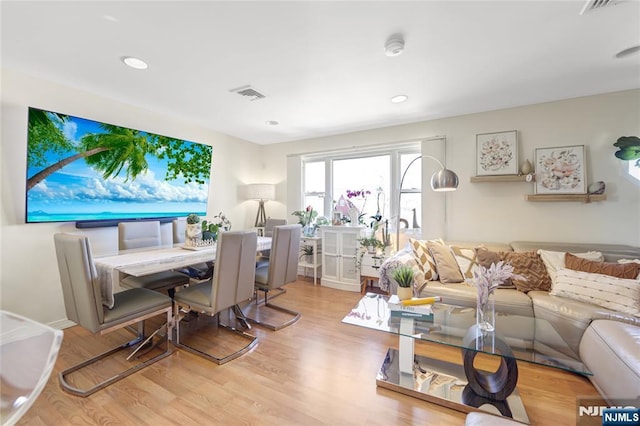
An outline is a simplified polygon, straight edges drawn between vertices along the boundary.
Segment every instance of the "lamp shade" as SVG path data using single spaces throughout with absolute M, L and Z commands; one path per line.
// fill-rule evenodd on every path
M 275 185 L 271 184 L 250 184 L 245 186 L 245 194 L 247 199 L 260 200 L 271 200 L 275 199 Z
M 431 181 L 431 186 L 434 191 L 442 192 L 443 191 L 453 191 L 458 187 L 459 181 L 458 177 L 454 171 L 444 168 L 433 174 Z

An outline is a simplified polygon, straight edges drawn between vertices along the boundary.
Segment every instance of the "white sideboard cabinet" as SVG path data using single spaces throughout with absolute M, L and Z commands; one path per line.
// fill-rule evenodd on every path
M 356 264 L 356 253 L 359 247 L 359 240 L 363 226 L 320 226 L 323 244 L 322 257 L 322 272 L 321 285 L 332 288 L 349 291 L 360 292 L 361 288 L 360 275 L 360 271 Z

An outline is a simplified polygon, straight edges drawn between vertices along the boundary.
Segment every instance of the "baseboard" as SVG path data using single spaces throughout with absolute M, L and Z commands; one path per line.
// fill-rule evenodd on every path
M 67 319 L 63 319 L 61 320 L 54 321 L 48 324 L 50 327 L 58 329 L 64 329 L 72 327 L 78 324 L 75 323 Z

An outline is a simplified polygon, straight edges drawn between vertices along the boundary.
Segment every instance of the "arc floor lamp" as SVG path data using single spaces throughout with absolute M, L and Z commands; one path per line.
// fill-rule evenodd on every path
M 403 183 L 408 170 L 417 161 L 424 158 L 428 158 L 438 163 L 441 169 L 433 174 L 431 178 L 431 190 L 438 192 L 453 191 L 457 189 L 459 183 L 459 179 L 456 173 L 446 168 L 441 161 L 434 157 L 429 155 L 420 155 L 412 160 L 405 169 L 401 177 L 398 195 L 398 201 L 397 205 L 398 211 L 396 223 L 396 250 L 400 250 L 399 244 L 400 234 L 400 209 Z

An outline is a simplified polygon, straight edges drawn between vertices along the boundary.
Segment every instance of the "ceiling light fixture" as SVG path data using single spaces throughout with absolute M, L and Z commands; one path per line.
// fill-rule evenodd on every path
M 623 50 L 619 52 L 614 56 L 617 58 L 623 58 L 638 52 L 640 52 L 640 45 L 637 45 Z
M 405 102 L 408 98 L 408 96 L 406 95 L 397 95 L 391 98 L 391 100 L 392 103 L 400 103 Z
M 390 36 L 387 40 L 384 47 L 386 56 L 393 57 L 401 54 L 404 50 L 405 42 L 401 34 L 396 33 Z
M 123 63 L 132 68 L 140 70 L 144 70 L 148 68 L 149 66 L 146 62 L 136 57 L 125 56 L 121 58 L 121 59 Z

